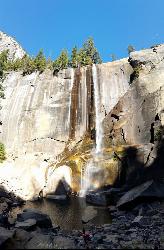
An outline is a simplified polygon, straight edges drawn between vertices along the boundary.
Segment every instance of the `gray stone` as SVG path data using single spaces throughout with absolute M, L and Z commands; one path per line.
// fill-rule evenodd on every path
M 8 219 L 8 221 L 10 225 L 14 225 L 16 221 L 16 218 L 12 217 L 9 216 Z
M 39 227 L 48 228 L 52 227 L 52 223 L 50 217 L 47 215 L 35 210 L 34 211 L 30 210 L 25 210 L 23 213 L 19 214 L 17 214 L 17 221 L 19 222 L 23 222 L 29 219 L 34 219 L 36 221 L 36 225 Z
M 24 230 L 20 229 L 16 229 L 15 232 L 14 236 L 8 243 L 7 241 L 6 248 L 7 249 L 25 249 L 25 246 L 27 243 L 31 238 L 31 237 L 30 233 Z
M 2 226 L 6 227 L 8 223 L 8 216 L 7 215 L 2 213 L 1 215 L 0 213 L 0 226 Z
M 50 194 L 52 195 L 46 195 L 46 198 L 52 200 L 61 202 L 59 201 L 67 201 L 68 200 L 68 196 L 66 195 L 56 195 Z
M 7 240 L 12 239 L 13 236 L 15 231 L 13 230 L 8 230 L 2 227 L 0 227 L 0 245 L 1 247 L 3 243 L 4 244 Z
M 3 203 L 0 203 L 0 214 L 7 211 L 8 210 L 8 206 L 7 202 L 4 201 Z
M 33 232 L 35 233 L 31 234 L 32 238 L 29 240 L 25 246 L 25 249 L 51 249 L 55 248 L 53 246 L 52 240 L 50 235 L 46 235 L 39 233 Z
M 87 202 L 94 205 L 102 206 L 106 206 L 110 203 L 109 202 L 107 198 L 106 195 L 100 192 L 96 192 L 98 193 L 88 193 L 86 196 L 86 202 Z
M 95 208 L 94 210 L 94 207 L 90 206 L 87 206 L 84 211 L 82 217 L 82 221 L 83 223 L 87 223 L 97 216 L 97 212 Z
M 22 222 L 16 222 L 15 227 L 16 228 L 18 228 L 23 229 L 29 231 L 27 230 L 31 230 L 35 228 L 36 224 L 36 220 L 34 219 L 28 219 Z
M 140 185 L 135 187 L 126 193 L 121 197 L 117 203 L 117 207 L 120 208 L 127 207 L 132 205 L 132 202 L 136 202 L 135 203 L 137 202 L 137 199 L 139 203 L 141 201 L 138 199 L 144 198 L 155 198 L 159 199 L 160 198 L 164 198 L 164 183 L 162 182 L 156 182 L 152 180 L 150 180 Z
M 61 236 L 55 236 L 53 240 L 54 248 L 61 249 L 76 249 L 76 247 L 73 240 L 72 239 Z
M 116 212 L 117 212 L 117 207 L 115 206 L 109 206 L 109 210 L 111 213 Z
M 138 226 L 139 225 L 141 220 L 143 217 L 144 216 L 137 216 L 132 222 L 132 226 L 136 226 L 137 225 Z

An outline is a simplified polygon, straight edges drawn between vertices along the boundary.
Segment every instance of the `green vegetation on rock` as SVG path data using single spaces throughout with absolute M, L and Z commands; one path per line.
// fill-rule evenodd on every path
M 0 78 L 2 79 L 4 76 L 4 72 L 6 68 L 6 66 L 8 59 L 7 60 L 8 54 L 8 50 L 5 50 L 1 52 L 0 55 Z
M 20 59 L 10 60 L 8 59 L 8 55 L 9 51 L 7 50 L 4 51 L 0 53 L 0 76 L 1 80 L 4 76 L 5 72 L 14 71 L 22 71 L 24 76 L 25 75 L 30 74 L 33 72 L 38 71 L 41 73 L 47 68 L 54 70 L 54 74 L 56 75 L 60 70 L 70 67 L 76 68 L 80 66 L 84 66 L 101 63 L 102 61 L 100 57 L 99 53 L 96 47 L 95 46 L 93 38 L 89 38 L 78 51 L 76 45 L 72 50 L 70 57 L 67 50 L 66 49 L 62 50 L 59 56 L 53 61 L 50 59 L 47 60 L 43 52 L 43 50 L 40 50 L 36 56 L 37 57 L 31 57 L 27 55 Z
M 132 84 L 132 82 L 138 78 L 142 69 L 142 64 L 138 64 L 133 67 L 133 72 L 130 76 L 130 84 Z
M 164 128 L 161 126 L 156 132 L 154 136 L 154 141 L 159 141 L 157 142 L 161 141 L 162 137 L 164 133 Z
M 71 57 L 69 63 L 69 65 L 73 68 L 77 68 L 79 63 L 79 53 L 77 47 L 75 46 L 72 50 Z
M 6 154 L 4 144 L 0 142 L 0 163 L 2 163 L 6 158 Z
M 61 70 L 64 69 L 68 68 L 69 59 L 67 50 L 62 50 L 58 58 L 54 61 L 52 67 L 53 65 L 53 69 L 55 74 Z
M 85 66 L 94 64 L 98 64 L 102 63 L 102 61 L 98 51 L 96 47 L 95 46 L 93 38 L 89 38 L 83 45 L 81 49 L 80 47 L 79 51 L 76 46 L 72 49 L 71 59 L 70 60 L 69 65 L 74 68 L 78 67 L 79 66 Z

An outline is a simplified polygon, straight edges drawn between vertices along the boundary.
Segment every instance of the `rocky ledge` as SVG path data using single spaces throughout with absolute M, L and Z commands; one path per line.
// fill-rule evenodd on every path
M 149 203 L 143 203 L 128 211 L 120 211 L 116 206 L 109 206 L 109 216 L 112 215 L 112 223 L 99 226 L 84 224 L 84 230 L 74 230 L 69 232 L 61 229 L 58 225 L 53 225 L 48 215 L 42 213 L 34 209 L 26 209 L 21 213 L 17 215 L 17 219 L 13 222 L 9 216 L 4 220 L 1 218 L 5 215 L 3 210 L 1 214 L 0 241 L 0 247 L 4 249 L 130 249 L 164 249 L 164 216 L 163 218 L 164 211 L 164 202 L 157 201 Z M 2 208 L 2 201 L 1 206 Z

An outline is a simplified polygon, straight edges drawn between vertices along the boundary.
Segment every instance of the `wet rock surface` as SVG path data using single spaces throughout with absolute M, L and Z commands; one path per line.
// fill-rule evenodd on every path
M 36 223 L 37 226 L 45 228 L 49 228 L 52 227 L 52 223 L 49 216 L 45 214 L 44 214 L 39 211 L 32 209 L 25 209 L 23 212 L 23 213 L 17 215 L 17 220 L 18 222 L 22 222 L 22 225 L 24 222 L 24 225 L 29 223 L 31 226 L 31 222 L 34 225 Z M 19 223 L 18 223 L 19 225 L 21 224 Z M 34 222 L 35 220 L 35 223 Z

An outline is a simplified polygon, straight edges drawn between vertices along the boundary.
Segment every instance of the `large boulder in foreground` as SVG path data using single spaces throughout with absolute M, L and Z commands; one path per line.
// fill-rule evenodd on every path
M 129 191 L 124 194 L 118 201 L 117 203 L 117 207 L 121 209 L 127 208 L 127 209 L 138 204 L 139 203 L 144 201 L 156 199 L 160 199 L 164 198 L 164 183 L 162 182 L 155 182 L 154 180 L 150 180 L 140 185 L 135 187 Z
M 17 221 L 20 222 L 24 222 L 30 219 L 34 219 L 36 221 L 36 225 L 39 227 L 44 228 L 50 228 L 52 227 L 52 223 L 50 217 L 48 215 L 41 213 L 41 212 L 34 209 L 26 209 L 22 211 L 24 212 L 22 213 L 17 215 Z

